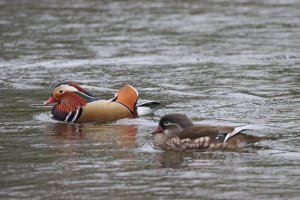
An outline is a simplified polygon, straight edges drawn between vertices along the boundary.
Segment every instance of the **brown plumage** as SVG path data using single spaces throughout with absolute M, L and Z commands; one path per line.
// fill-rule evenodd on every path
M 173 114 L 168 114 L 164 116 L 160 119 L 159 124 L 152 134 L 154 134 L 153 144 L 155 148 L 165 150 L 176 150 L 180 151 L 191 150 L 214 149 L 232 149 L 242 147 L 249 143 L 257 142 L 265 138 L 243 134 L 242 131 L 248 128 L 247 126 L 242 127 L 220 126 L 210 126 L 194 125 L 187 116 L 182 114 L 175 113 Z

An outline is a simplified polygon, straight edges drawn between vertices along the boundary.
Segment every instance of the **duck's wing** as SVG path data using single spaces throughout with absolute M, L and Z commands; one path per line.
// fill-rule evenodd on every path
M 202 137 L 210 137 L 211 139 L 215 139 L 221 134 L 223 135 L 224 133 L 224 138 L 230 133 L 234 132 L 235 128 L 234 127 L 226 126 L 194 126 L 184 130 L 179 136 L 180 139 L 186 139 L 184 138 L 194 139 Z

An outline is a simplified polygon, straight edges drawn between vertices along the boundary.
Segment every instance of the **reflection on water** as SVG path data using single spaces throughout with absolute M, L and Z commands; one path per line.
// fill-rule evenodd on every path
M 137 132 L 137 125 L 114 125 L 80 124 L 74 124 L 58 122 L 46 126 L 46 132 L 49 136 L 55 140 L 66 141 L 66 143 L 71 143 L 73 139 L 76 143 L 87 140 L 90 141 L 97 142 L 105 144 L 113 144 L 114 148 L 127 148 L 125 149 L 134 148 L 137 146 L 136 136 Z
M 280 1 L 263 0 L 259 1 L 223 0 L 199 1 L 132 1 L 56 0 L 49 1 L 43 0 L 20 1 L 16 0 L 0 0 L 0 72 L 0 198 L 7 199 L 27 198 L 32 199 L 246 199 L 299 199 L 300 156 L 299 147 L 300 135 L 299 122 L 300 54 L 300 20 L 299 4 L 298 0 Z M 141 98 L 167 102 L 166 106 L 156 111 L 154 115 L 136 119 L 126 119 L 108 124 L 68 124 L 50 120 L 50 108 L 42 106 L 55 83 L 70 80 L 76 82 L 100 97 L 109 98 L 125 83 L 130 83 L 138 89 Z M 229 125 L 250 125 L 255 128 L 253 134 L 271 136 L 275 140 L 267 140 L 238 151 L 164 152 L 152 150 L 150 133 L 162 115 L 174 112 L 183 112 L 200 124 Z
M 82 125 L 78 124 L 74 124 L 62 123 L 58 122 L 58 123 L 51 124 L 46 127 L 48 134 L 54 137 L 59 137 L 65 139 L 81 139 L 85 138 L 85 136 L 82 131 Z
M 156 164 L 161 167 L 169 167 L 173 168 L 180 167 L 181 165 L 184 161 L 184 153 L 182 152 L 171 152 L 167 151 L 169 152 L 164 152 L 159 154 L 155 154 L 153 157 Z

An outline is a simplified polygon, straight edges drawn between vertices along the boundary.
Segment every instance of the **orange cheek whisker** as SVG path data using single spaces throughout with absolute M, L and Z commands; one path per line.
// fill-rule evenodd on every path
M 80 107 L 85 106 L 87 102 L 85 100 L 78 98 L 70 96 L 70 97 L 64 99 L 64 101 L 63 101 L 59 104 L 57 108 L 58 108 L 60 112 L 62 112 L 67 113 L 72 112 L 79 108 Z

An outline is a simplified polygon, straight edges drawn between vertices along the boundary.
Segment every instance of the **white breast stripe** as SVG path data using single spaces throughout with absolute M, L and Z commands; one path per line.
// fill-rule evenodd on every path
M 75 115 L 72 120 L 71 122 L 75 122 L 79 113 L 80 109 L 77 109 Z
M 64 121 L 67 122 L 69 122 L 69 118 L 72 114 L 72 112 L 69 112 L 69 113 L 66 117 Z

